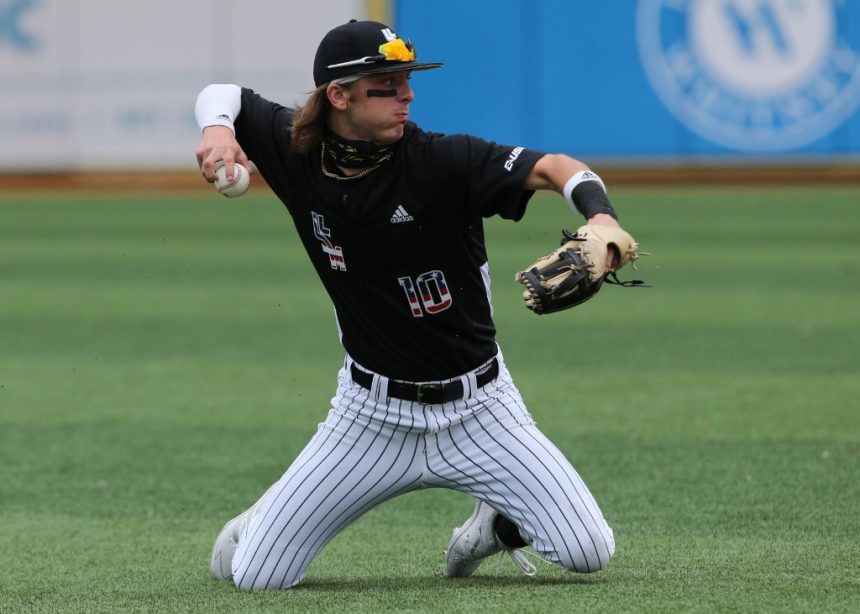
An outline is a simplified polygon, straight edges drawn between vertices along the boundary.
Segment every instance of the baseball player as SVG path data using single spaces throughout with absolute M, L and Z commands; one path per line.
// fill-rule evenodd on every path
M 430 133 L 409 121 L 412 73 L 442 66 L 418 61 L 414 46 L 383 23 L 353 20 L 328 32 L 319 45 L 312 69 L 316 87 L 302 108 L 287 108 L 236 85 L 212 84 L 200 93 L 194 110 L 203 134 L 196 154 L 204 178 L 211 183 L 220 160 L 231 177 L 234 162 L 253 162 L 291 215 L 309 259 L 331 299 L 345 356 L 328 416 L 282 477 L 250 508 L 226 524 L 213 545 L 211 574 L 246 589 L 283 589 L 299 584 L 308 566 L 331 539 L 370 509 L 399 495 L 422 488 L 443 487 L 466 493 L 477 500 L 473 514 L 454 532 L 445 554 L 447 576 L 469 576 L 492 553 L 507 552 L 528 575 L 536 570 L 520 549 L 529 544 L 544 558 L 574 572 L 595 572 L 607 566 L 614 552 L 614 536 L 592 494 L 566 458 L 536 426 L 512 380 L 496 342 L 482 219 L 495 215 L 518 221 L 535 189 L 555 190 L 594 227 L 619 228 L 600 178 L 574 158 L 492 143 L 472 136 Z M 605 270 L 613 268 L 611 252 Z

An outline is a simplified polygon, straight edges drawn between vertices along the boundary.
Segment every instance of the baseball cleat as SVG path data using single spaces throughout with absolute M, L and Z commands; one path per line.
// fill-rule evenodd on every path
M 233 578 L 232 560 L 238 545 L 239 538 L 251 510 L 249 509 L 225 524 L 214 543 L 210 561 L 210 570 L 213 577 L 219 580 L 229 580 Z
M 494 528 L 495 521 L 499 514 L 487 504 L 478 499 L 472 514 L 461 527 L 455 528 L 447 548 L 444 553 L 446 561 L 446 576 L 451 577 L 470 577 L 485 559 L 499 552 L 507 553 L 524 574 L 531 576 L 536 573 L 536 569 L 519 550 L 505 546 L 498 538 Z
M 277 481 L 248 509 L 225 524 L 215 541 L 210 560 L 210 570 L 214 578 L 226 580 L 232 579 L 232 559 L 237 549 L 240 536 L 245 532 L 251 521 L 256 518 L 268 496 L 278 485 Z

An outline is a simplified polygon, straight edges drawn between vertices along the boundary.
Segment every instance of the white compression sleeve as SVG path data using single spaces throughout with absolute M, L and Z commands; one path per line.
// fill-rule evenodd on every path
M 235 132 L 233 123 L 240 113 L 241 107 L 241 88 L 233 84 L 211 84 L 202 90 L 198 96 L 195 107 L 195 117 L 201 130 L 209 126 L 218 125 L 227 127 Z

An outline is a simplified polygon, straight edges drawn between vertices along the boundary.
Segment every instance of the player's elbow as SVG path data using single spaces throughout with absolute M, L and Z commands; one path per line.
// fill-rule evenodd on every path
M 576 173 L 582 170 L 588 170 L 588 166 L 578 160 L 564 154 L 546 154 L 536 163 L 526 180 L 525 186 L 529 189 L 552 189 L 560 193 L 568 179 Z

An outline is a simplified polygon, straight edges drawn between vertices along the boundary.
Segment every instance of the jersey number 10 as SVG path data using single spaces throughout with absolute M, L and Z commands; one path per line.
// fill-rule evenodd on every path
M 413 279 L 407 276 L 398 278 L 399 285 L 403 286 L 413 317 L 423 317 L 424 312 L 432 315 L 448 309 L 453 303 L 443 271 L 435 270 L 426 272 Z

